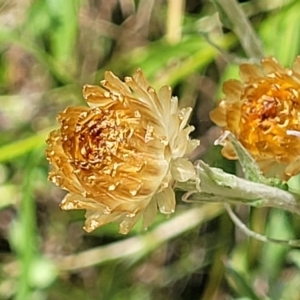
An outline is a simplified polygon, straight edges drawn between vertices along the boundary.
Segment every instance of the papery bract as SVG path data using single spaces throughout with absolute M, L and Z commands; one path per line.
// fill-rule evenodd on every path
M 290 132 L 300 132 L 300 56 L 296 59 L 291 69 L 284 69 L 273 57 L 262 59 L 261 65 L 247 64 L 240 65 L 240 73 L 241 81 L 237 80 L 230 80 L 224 83 L 223 88 L 225 99 L 221 101 L 216 109 L 211 112 L 211 119 L 225 130 L 232 132 L 258 163 L 265 175 L 279 178 L 286 179 L 300 172 L 300 139 L 295 135 L 290 134 Z M 233 149 L 231 144 L 227 141 L 224 145 L 222 152 L 224 156 L 230 159 L 237 159 L 236 154 Z
M 172 187 L 174 180 L 185 181 L 195 175 L 191 162 L 182 158 L 197 146 L 198 142 L 189 139 L 189 134 L 194 128 L 186 125 L 191 112 L 190 108 L 178 110 L 178 101 L 176 97 L 172 97 L 170 87 L 164 86 L 157 93 L 148 83 L 141 70 L 137 70 L 132 77 L 126 77 L 124 82 L 110 72 L 105 72 L 105 80 L 101 81 L 102 86 L 86 85 L 83 90 L 83 95 L 89 107 L 69 107 L 57 117 L 61 128 L 52 132 L 47 140 L 48 146 L 46 153 L 52 168 L 49 175 L 49 179 L 62 188 L 69 192 L 61 203 L 61 208 L 66 210 L 77 209 L 86 209 L 86 219 L 85 230 L 89 232 L 102 225 L 111 222 L 118 222 L 121 233 L 127 233 L 134 225 L 140 217 L 144 217 L 144 227 L 146 228 L 153 222 L 157 208 L 164 214 L 172 214 L 175 209 L 175 196 Z M 183 174 L 179 171 L 183 168 L 187 171 Z

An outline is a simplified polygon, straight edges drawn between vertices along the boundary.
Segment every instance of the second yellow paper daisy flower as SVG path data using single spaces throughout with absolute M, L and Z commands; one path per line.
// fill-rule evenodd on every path
M 300 56 L 296 59 L 291 69 L 284 68 L 272 57 L 261 60 L 261 65 L 247 64 L 240 65 L 240 73 L 241 81 L 237 80 L 230 80 L 224 83 L 223 88 L 225 99 L 221 101 L 216 109 L 211 112 L 211 119 L 225 130 L 232 132 L 258 163 L 264 174 L 268 176 L 274 176 L 282 179 L 286 179 L 300 172 L 300 138 L 290 133 L 300 131 Z M 225 141 L 221 154 L 230 159 L 237 159 L 236 155 L 230 143 Z

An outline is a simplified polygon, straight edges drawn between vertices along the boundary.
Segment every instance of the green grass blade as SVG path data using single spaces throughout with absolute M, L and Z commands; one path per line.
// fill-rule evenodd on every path
M 47 137 L 47 136 L 51 130 L 52 129 L 48 128 L 44 130 L 35 134 L 35 135 L 29 137 L 22 140 L 19 140 L 6 145 L 0 147 L 0 162 L 4 162 L 12 160 L 15 158 L 27 153 L 32 150 L 42 146 L 45 145 L 45 141 Z

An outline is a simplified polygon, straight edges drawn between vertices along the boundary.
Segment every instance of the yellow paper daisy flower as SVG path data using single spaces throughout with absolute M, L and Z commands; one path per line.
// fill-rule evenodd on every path
M 194 167 L 184 156 L 197 146 L 198 142 L 190 139 L 188 134 L 195 128 L 186 125 L 192 108 L 178 109 L 178 101 L 176 97 L 172 97 L 170 87 L 164 86 L 157 93 L 148 83 L 141 70 L 137 70 L 133 76 L 125 78 L 124 83 L 111 72 L 105 72 L 105 80 L 101 81 L 102 87 L 89 85 L 84 86 L 83 95 L 88 107 L 69 107 L 57 116 L 61 128 L 52 132 L 47 140 L 48 146 L 46 152 L 47 158 L 52 166 L 49 177 L 52 182 L 69 192 L 60 204 L 63 210 L 86 209 L 86 221 L 84 229 L 89 232 L 100 226 L 110 222 L 117 222 L 121 233 L 127 233 L 142 215 L 144 227 L 147 228 L 153 221 L 158 207 L 161 213 L 170 214 L 175 211 L 175 196 L 172 187 L 174 180 L 185 181 L 194 176 Z
M 231 131 L 242 144 L 250 153 L 257 162 L 265 175 L 286 179 L 300 172 L 300 139 L 293 132 L 300 132 L 300 56 L 296 59 L 291 69 L 284 68 L 272 57 L 261 60 L 261 65 L 247 64 L 240 65 L 240 73 L 241 81 L 235 80 L 230 80 L 224 83 L 223 88 L 225 99 L 221 101 L 216 109 L 211 112 L 211 119 L 225 130 Z M 236 155 L 230 143 L 226 141 L 221 153 L 226 157 L 230 159 L 236 159 Z

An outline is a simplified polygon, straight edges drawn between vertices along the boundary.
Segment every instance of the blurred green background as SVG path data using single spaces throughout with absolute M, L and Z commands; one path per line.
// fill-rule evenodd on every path
M 222 158 L 218 147 L 212 146 L 220 131 L 209 119 L 208 114 L 220 97 L 223 80 L 239 76 L 236 62 L 249 59 L 255 61 L 256 40 L 249 38 L 251 33 L 238 18 L 224 12 L 218 1 L 200 0 L 102 0 L 63 0 L 0 0 L 0 269 L 0 299 L 35 300 L 82 300 L 118 300 L 263 299 L 300 300 L 300 250 L 271 244 L 265 244 L 248 238 L 235 228 L 222 207 L 216 204 L 188 204 L 181 201 L 182 194 L 178 193 L 177 212 L 169 220 L 160 214 L 148 232 L 144 232 L 139 225 L 127 236 L 120 236 L 116 224 L 110 224 L 90 234 L 83 232 L 84 212 L 62 212 L 58 206 L 65 193 L 47 181 L 48 165 L 44 154 L 46 137 L 51 129 L 57 126 L 56 115 L 68 105 L 84 105 L 80 90 L 84 84 L 99 84 L 105 70 L 110 70 L 122 78 L 133 73 L 136 68 L 142 68 L 154 88 L 167 84 L 172 86 L 174 95 L 179 97 L 181 106 L 192 106 L 194 110 L 190 123 L 197 127 L 192 137 L 201 139 L 201 144 L 192 155 L 193 160 L 200 158 L 213 166 L 221 167 L 228 172 L 236 172 L 236 164 Z M 273 55 L 285 66 L 290 66 L 300 49 L 300 0 L 257 0 L 240 2 L 239 7 L 249 19 L 253 30 L 257 33 L 265 56 Z M 283 211 L 238 207 L 238 215 L 254 230 L 279 239 L 295 238 L 300 235 L 299 219 Z M 225 26 L 220 25 L 217 9 Z

